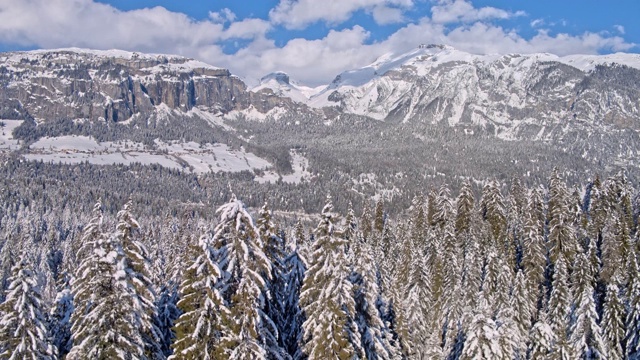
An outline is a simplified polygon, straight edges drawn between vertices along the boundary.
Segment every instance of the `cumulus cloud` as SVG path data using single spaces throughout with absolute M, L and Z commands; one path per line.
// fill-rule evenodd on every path
M 475 8 L 471 3 L 465 0 L 449 0 L 447 1 L 443 1 L 439 4 L 432 7 L 432 21 L 439 23 L 451 23 L 466 22 L 466 23 L 485 20 L 498 19 L 508 19 L 514 17 L 527 15 L 524 11 L 510 12 L 505 10 L 492 7 Z
M 118 48 L 127 50 L 178 53 L 188 53 L 200 46 L 207 46 L 226 39 L 236 37 L 248 39 L 262 35 L 271 27 L 266 20 L 256 19 L 247 19 L 233 23 L 227 28 L 217 20 L 231 21 L 236 17 L 230 10 L 211 15 L 209 20 L 197 21 L 181 13 L 172 12 L 162 7 L 147 8 L 128 11 L 121 11 L 109 5 L 98 3 L 91 0 L 24 0 L 22 1 L 0 1 L 0 41 L 4 43 L 49 48 L 72 46 L 98 48 Z
M 380 24 L 384 24 L 398 21 L 402 19 L 402 12 L 413 6 L 413 0 L 358 0 L 354 1 L 336 0 L 323 0 L 321 4 L 314 0 L 281 0 L 275 8 L 271 10 L 269 14 L 270 19 L 273 23 L 283 25 L 289 29 L 302 29 L 315 22 L 322 21 L 332 24 L 339 24 L 349 19 L 356 11 L 363 10 L 369 13 L 373 13 L 374 20 Z

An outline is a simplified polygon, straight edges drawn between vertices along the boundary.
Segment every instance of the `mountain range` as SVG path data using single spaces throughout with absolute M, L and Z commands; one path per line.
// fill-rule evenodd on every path
M 473 178 L 479 184 L 487 178 L 505 179 L 516 176 L 532 182 L 544 177 L 555 166 L 565 169 L 569 180 L 624 170 L 635 175 L 640 144 L 640 54 L 628 54 L 555 56 L 551 54 L 475 55 L 443 45 L 420 45 L 405 54 L 384 54 L 370 65 L 338 74 L 331 83 L 313 88 L 299 84 L 282 71 L 263 76 L 259 85 L 251 88 L 227 70 L 180 56 L 135 53 L 115 50 L 66 49 L 0 53 L 0 114 L 4 127 L 0 150 L 32 160 L 71 163 L 86 161 L 97 164 L 130 163 L 156 164 L 190 173 L 249 171 L 257 183 L 290 179 L 292 183 L 336 181 L 360 195 L 407 196 L 423 181 L 456 183 L 462 178 Z

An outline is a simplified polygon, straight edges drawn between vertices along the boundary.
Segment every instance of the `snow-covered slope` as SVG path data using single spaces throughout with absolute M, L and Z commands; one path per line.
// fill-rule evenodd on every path
M 281 72 L 277 72 L 271 73 L 261 78 L 259 85 L 251 89 L 251 91 L 256 92 L 264 91 L 269 92 L 269 91 L 278 96 L 287 97 L 295 101 L 306 103 L 313 96 L 324 88 L 324 86 L 313 88 L 301 85 L 291 80 L 287 73 Z
M 344 72 L 336 77 L 333 82 L 309 100 L 308 104 L 314 107 L 337 107 L 341 111 L 370 117 L 381 120 L 394 119 L 406 122 L 417 121 L 435 123 L 445 121 L 452 125 L 469 125 L 492 126 L 496 128 L 496 134 L 504 138 L 512 138 L 528 125 L 543 126 L 569 120 L 585 121 L 591 123 L 603 122 L 607 124 L 640 129 L 639 87 L 633 85 L 634 79 L 640 79 L 640 54 L 574 55 L 562 57 L 550 54 L 537 54 L 479 55 L 467 53 L 445 45 L 422 45 L 409 52 L 401 54 L 385 54 L 366 67 Z

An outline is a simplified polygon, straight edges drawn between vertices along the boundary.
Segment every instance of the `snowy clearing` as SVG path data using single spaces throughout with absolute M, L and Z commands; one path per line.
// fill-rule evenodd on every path
M 218 172 L 236 172 L 257 169 L 266 169 L 272 166 L 268 161 L 244 150 L 233 150 L 224 144 L 200 144 L 193 142 L 182 143 L 176 142 L 167 143 L 157 140 L 155 148 L 149 148 L 140 143 L 135 143 L 130 141 L 108 142 L 99 143 L 94 138 L 83 136 L 62 136 L 60 137 L 46 137 L 39 140 L 30 146 L 30 153 L 23 155 L 27 160 L 72 164 L 87 162 L 100 165 L 141 163 L 146 165 L 157 164 L 164 167 L 176 169 L 182 169 L 195 173 Z

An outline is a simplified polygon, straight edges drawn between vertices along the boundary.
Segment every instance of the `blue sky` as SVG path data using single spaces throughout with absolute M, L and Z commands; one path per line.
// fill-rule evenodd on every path
M 325 84 L 342 71 L 367 65 L 383 54 L 405 52 L 423 43 L 443 43 L 471 53 L 520 53 L 547 52 L 563 55 L 583 53 L 640 52 L 640 23 L 636 19 L 640 12 L 640 0 L 619 0 L 608 2 L 589 0 L 258 0 L 161 1 L 141 0 L 0 0 L 0 51 L 74 47 L 124 50 L 185 55 L 231 70 L 250 84 L 257 82 L 261 76 L 273 71 L 286 71 L 295 79 L 310 85 Z

